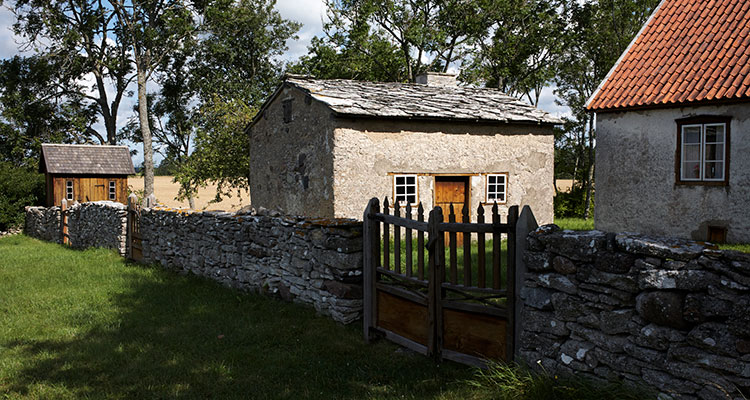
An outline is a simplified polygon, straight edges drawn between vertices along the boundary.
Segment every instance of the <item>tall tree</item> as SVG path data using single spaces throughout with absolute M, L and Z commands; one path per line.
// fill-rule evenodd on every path
M 106 129 L 106 134 L 102 135 L 89 126 L 86 131 L 87 135 L 102 143 L 117 144 L 117 118 L 122 100 L 128 93 L 128 86 L 133 80 L 131 60 L 126 44 L 115 23 L 111 5 L 103 0 L 16 0 L 12 7 L 17 20 L 13 26 L 14 32 L 25 39 L 24 48 L 50 60 L 57 68 L 56 79 L 50 81 L 57 91 L 75 101 L 83 99 L 95 106 Z M 94 81 L 90 87 L 88 81 Z
M 152 135 L 149 118 L 147 83 L 156 69 L 169 54 L 179 49 L 195 30 L 195 22 L 193 18 L 193 11 L 185 0 L 110 0 L 116 17 L 115 25 L 132 54 L 132 58 L 136 72 L 138 111 L 143 148 L 144 164 L 144 196 L 151 196 L 154 192 L 154 172 Z
M 583 218 L 589 219 L 594 186 L 595 134 L 594 116 L 585 110 L 585 103 L 624 51 L 658 4 L 660 0 L 601 0 L 597 2 L 580 3 L 574 0 L 570 0 L 564 7 L 564 15 L 568 16 L 567 27 L 565 34 L 565 51 L 555 79 L 557 86 L 556 92 L 562 103 L 570 107 L 572 115 L 566 123 L 568 140 L 558 140 L 558 143 L 575 143 L 577 149 L 571 152 L 576 158 L 575 163 L 576 179 L 582 182 L 585 192 Z

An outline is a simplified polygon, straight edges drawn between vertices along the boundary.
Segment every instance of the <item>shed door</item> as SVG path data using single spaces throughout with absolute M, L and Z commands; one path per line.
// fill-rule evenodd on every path
M 461 222 L 463 206 L 469 207 L 469 176 L 435 176 L 435 206 L 441 206 L 443 213 L 443 221 L 448 223 L 451 203 L 453 205 L 456 218 L 456 222 Z M 457 240 L 459 247 L 463 242 L 463 235 L 459 233 L 457 236 Z M 449 240 L 447 232 L 445 239 L 447 245 Z

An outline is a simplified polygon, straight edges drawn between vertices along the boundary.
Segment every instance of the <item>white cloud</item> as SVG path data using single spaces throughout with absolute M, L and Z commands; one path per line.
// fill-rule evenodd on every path
M 326 6 L 323 0 L 278 0 L 275 7 L 279 12 L 283 18 L 301 23 L 302 25 L 298 34 L 299 38 L 296 40 L 287 40 L 288 51 L 282 56 L 282 60 L 289 61 L 295 60 L 301 56 L 307 54 L 307 48 L 314 36 L 319 36 L 323 35 L 323 20 L 326 16 Z

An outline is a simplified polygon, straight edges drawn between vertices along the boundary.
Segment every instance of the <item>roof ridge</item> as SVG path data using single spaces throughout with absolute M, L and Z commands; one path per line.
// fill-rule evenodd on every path
M 129 149 L 127 145 L 123 145 L 95 144 L 75 144 L 53 143 L 42 143 L 42 146 L 60 146 L 73 147 L 71 146 L 80 147 L 106 147 L 117 148 L 122 147 L 127 148 Z

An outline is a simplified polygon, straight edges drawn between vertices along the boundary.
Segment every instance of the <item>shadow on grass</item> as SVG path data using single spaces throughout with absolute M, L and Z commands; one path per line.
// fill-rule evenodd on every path
M 72 312 L 64 317 L 65 325 L 75 328 L 85 326 L 78 334 L 48 338 L 19 337 L 2 344 L 5 354 L 17 358 L 22 366 L 0 380 L 0 391 L 28 397 L 159 398 L 271 398 L 286 399 L 309 398 L 465 398 L 466 385 L 460 383 L 471 376 L 471 369 L 449 363 L 438 366 L 422 356 L 399 351 L 388 343 L 364 344 L 359 323 L 344 327 L 314 313 L 313 309 L 224 288 L 208 280 L 154 269 L 122 263 L 114 273 L 123 274 L 125 284 L 103 294 L 102 304 L 91 304 L 95 308 L 107 308 L 104 312 Z

